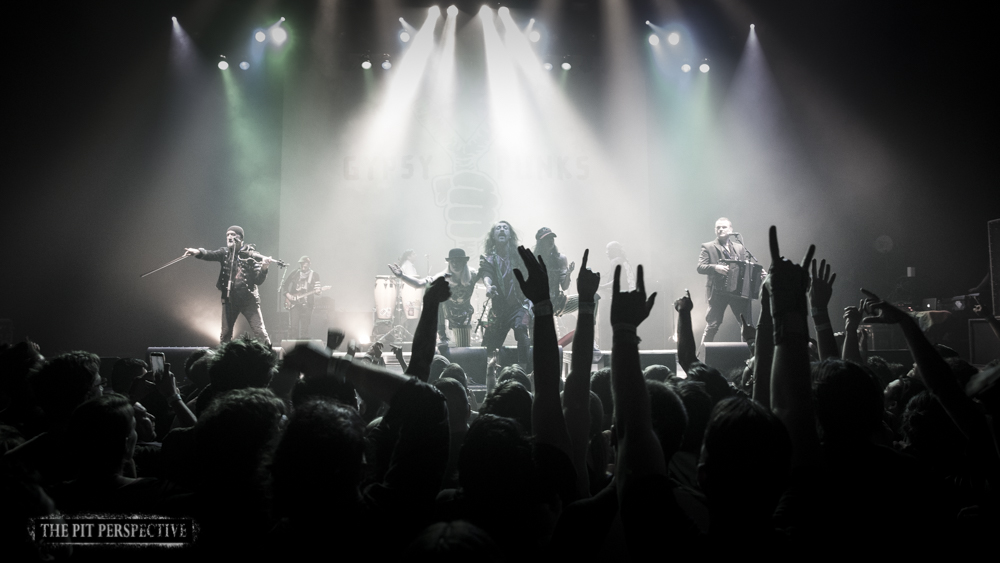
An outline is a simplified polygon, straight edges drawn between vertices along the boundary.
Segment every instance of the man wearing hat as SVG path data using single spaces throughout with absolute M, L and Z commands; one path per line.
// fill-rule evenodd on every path
M 536 245 L 532 252 L 536 256 L 541 256 L 547 268 L 551 300 L 554 315 L 559 316 L 566 313 L 570 313 L 578 309 L 578 296 L 567 297 L 564 291 L 569 288 L 571 280 L 570 276 L 575 268 L 575 262 L 567 264 L 568 260 L 565 255 L 560 253 L 555 244 L 556 235 L 549 227 L 542 227 L 536 234 Z
M 390 270 L 411 287 L 422 288 L 427 286 L 436 278 L 447 275 L 451 291 L 451 297 L 441 304 L 442 309 L 438 317 L 438 330 L 441 342 L 446 348 L 449 340 L 446 331 L 445 320 L 455 336 L 456 346 L 467 347 L 471 345 L 471 321 L 474 311 L 471 298 L 478 276 L 476 272 L 468 267 L 469 258 L 462 248 L 452 248 L 447 257 L 448 267 L 445 271 L 435 275 L 420 279 L 406 273 L 396 264 L 389 265 Z
M 300 269 L 290 274 L 283 285 L 282 291 L 285 297 L 285 306 L 289 311 L 290 324 L 288 338 L 293 339 L 302 339 L 309 338 L 309 331 L 312 313 L 315 306 L 315 298 L 322 290 L 319 274 L 311 269 L 311 259 L 305 255 L 299 259 Z
M 270 348 L 271 343 L 264 325 L 259 303 L 258 285 L 264 283 L 271 258 L 254 253 L 252 247 L 244 247 L 244 229 L 239 226 L 231 226 L 226 233 L 226 246 L 210 252 L 203 248 L 185 248 L 185 256 L 193 256 L 202 260 L 221 262 L 221 267 L 216 286 L 222 292 L 223 302 L 222 327 L 220 339 L 222 343 L 229 342 L 232 338 L 235 324 L 240 313 L 246 318 L 256 339 Z

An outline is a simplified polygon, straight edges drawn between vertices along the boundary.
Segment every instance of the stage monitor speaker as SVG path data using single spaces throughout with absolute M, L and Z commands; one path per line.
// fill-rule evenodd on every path
M 485 347 L 453 347 L 449 349 L 449 354 L 452 362 L 460 365 L 466 373 L 470 384 L 481 385 L 486 385 L 487 367 L 487 355 Z
M 672 372 L 676 373 L 677 368 L 676 363 L 676 350 L 640 350 L 640 365 L 643 370 L 652 365 L 663 365 L 669 368 Z
M 704 363 L 709 366 L 718 369 L 723 375 L 728 377 L 730 371 L 737 369 L 744 369 L 746 360 L 752 356 L 748 345 L 743 342 L 707 342 L 705 345 L 705 358 Z
M 890 363 L 900 364 L 907 368 L 908 372 L 914 361 L 912 355 L 908 349 L 898 350 L 897 348 L 892 350 L 869 350 L 868 356 L 878 356 Z
M 186 380 L 186 375 L 184 371 L 184 365 L 189 356 L 195 352 L 195 351 L 209 349 L 209 347 L 149 347 L 147 350 L 146 358 L 142 358 L 148 363 L 150 354 L 154 352 L 160 352 L 164 354 L 165 363 L 171 363 L 171 371 L 179 378 Z
M 993 360 L 1000 358 L 1000 341 L 994 333 L 988 323 L 985 319 L 970 319 L 969 324 L 970 360 L 973 365 L 983 365 L 987 364 Z
M 996 219 L 988 222 L 989 253 L 990 263 L 991 288 L 993 308 L 995 315 L 1000 306 L 1000 219 Z
M 517 363 L 517 346 L 504 346 L 500 351 L 500 366 L 505 367 Z M 529 351 L 528 366 L 523 366 L 530 374 L 533 370 L 532 360 L 533 356 L 533 348 L 529 346 Z M 559 345 L 559 361 L 561 366 L 563 359 L 563 347 Z

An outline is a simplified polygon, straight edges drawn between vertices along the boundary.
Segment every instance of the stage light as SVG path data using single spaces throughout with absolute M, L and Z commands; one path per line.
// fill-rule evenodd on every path
M 371 69 L 372 65 L 372 64 L 369 60 L 365 60 L 361 63 L 361 67 L 365 70 Z
M 262 43 L 266 40 L 267 36 L 265 32 L 260 30 L 259 30 L 255 33 L 254 37 L 256 41 Z
M 649 36 L 648 40 L 651 45 L 655 46 L 659 44 L 660 42 L 659 37 L 655 34 L 653 34 Z
M 280 22 L 284 22 L 285 21 L 285 17 L 281 17 L 280 20 Z
M 223 60 L 218 63 L 218 68 L 221 70 L 227 70 L 229 67 L 228 61 Z
M 504 6 L 499 8 L 498 13 L 500 16 L 504 16 L 509 15 L 509 8 L 508 8 Z
M 172 16 L 174 17 L 171 17 L 172 21 L 176 23 L 178 21 L 176 16 Z
M 673 32 L 668 35 L 667 39 L 668 43 L 672 45 L 676 45 L 680 42 L 680 36 L 677 32 Z
M 240 63 L 239 66 L 242 70 L 248 70 L 250 66 L 250 64 L 246 61 L 244 61 Z
M 648 20 L 646 20 L 645 23 L 647 25 L 651 25 L 651 22 Z
M 392 68 L 392 66 L 391 62 L 387 59 L 381 64 L 381 66 L 384 70 L 388 70 Z
M 455 17 L 458 13 L 458 8 L 454 5 L 452 5 L 448 7 L 446 12 L 448 16 Z
M 561 66 L 563 70 L 570 70 L 572 67 L 570 63 L 568 62 L 564 62 Z
M 410 39 L 410 34 L 406 31 L 401 31 L 399 35 L 400 40 L 405 43 L 409 41 Z
M 755 25 L 754 24 L 750 24 L 750 29 L 753 30 L 755 29 Z
M 690 72 L 691 68 L 692 67 L 688 64 L 683 64 L 681 67 L 682 72 L 686 72 L 684 73 Z
M 553 65 L 551 63 L 547 62 L 542 65 L 544 70 L 549 71 L 553 68 Z
M 287 31 L 280 27 L 274 27 L 271 32 L 272 41 L 277 45 L 281 45 L 286 41 L 288 36 Z
M 539 31 L 535 30 L 532 30 L 529 34 L 529 40 L 536 43 L 539 41 L 541 36 Z
M 710 66 L 706 63 L 702 63 L 699 67 L 699 71 L 703 73 L 708 73 L 710 69 Z

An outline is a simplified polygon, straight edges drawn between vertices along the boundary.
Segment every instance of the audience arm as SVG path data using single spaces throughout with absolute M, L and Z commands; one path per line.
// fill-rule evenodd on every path
M 436 349 L 437 329 L 439 310 L 439 305 L 450 297 L 450 291 L 449 282 L 443 277 L 439 277 L 429 285 L 423 298 L 423 306 L 418 324 L 414 333 L 410 363 L 406 370 L 406 374 L 415 376 L 425 382 L 429 379 L 430 367 Z
M 600 283 L 600 274 L 592 271 L 587 267 L 589 250 L 585 250 L 577 283 L 579 306 L 576 329 L 572 345 L 572 363 L 570 372 L 565 382 L 563 398 L 563 411 L 572 449 L 572 461 L 577 473 L 577 488 L 581 497 L 589 497 L 589 480 L 586 464 L 589 445 L 590 415 L 590 372 L 593 354 L 595 314 L 595 294 Z

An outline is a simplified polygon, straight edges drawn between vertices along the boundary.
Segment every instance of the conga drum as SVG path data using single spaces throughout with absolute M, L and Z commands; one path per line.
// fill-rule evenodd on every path
M 382 275 L 376 276 L 374 292 L 376 320 L 391 320 L 396 306 L 397 290 L 396 281 L 394 276 Z
M 400 291 L 403 303 L 404 312 L 407 319 L 418 319 L 421 313 L 422 301 L 424 290 L 423 288 L 415 288 L 407 284 L 403 283 Z

